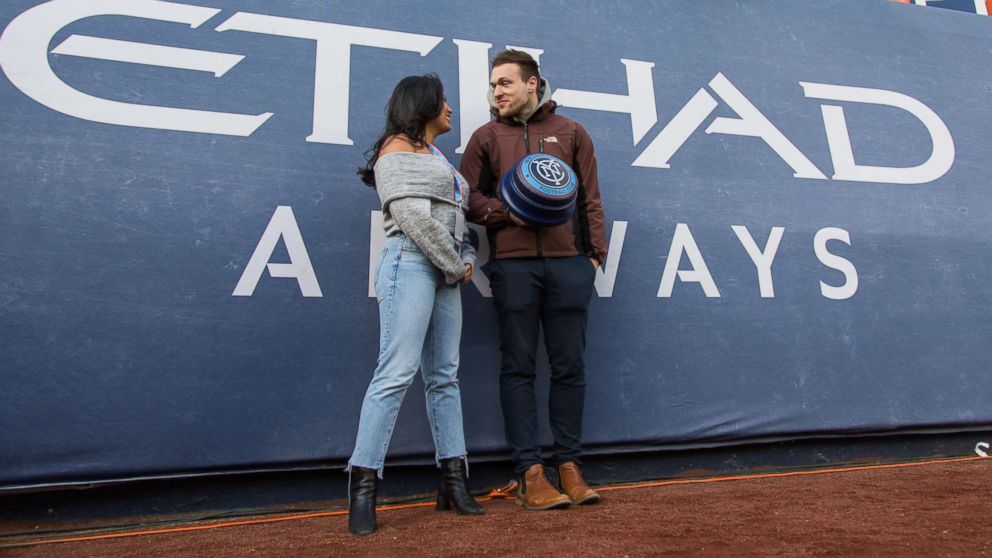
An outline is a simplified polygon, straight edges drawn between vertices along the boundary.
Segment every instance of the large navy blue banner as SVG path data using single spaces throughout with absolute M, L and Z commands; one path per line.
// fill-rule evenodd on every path
M 992 19 L 876 1 L 548 3 L 375 2 L 224 0 L 161 2 L 150 0 L 7 0 L 0 5 L 0 341 L 0 486 L 341 462 L 351 453 L 361 401 L 378 353 L 377 305 L 369 295 L 369 268 L 383 240 L 377 198 L 354 174 L 383 125 L 383 108 L 394 84 L 404 75 L 437 72 L 444 80 L 457 125 L 439 144 L 453 160 L 487 115 L 488 57 L 510 44 L 537 55 L 564 114 L 581 122 L 595 140 L 611 249 L 590 314 L 585 443 L 604 452 L 627 446 L 676 447 L 776 437 L 992 425 L 992 291 L 992 166 L 992 66 L 979 63 L 992 47 Z M 479 273 L 463 290 L 465 321 L 460 372 L 470 453 L 498 453 L 505 448 L 498 402 L 498 343 L 488 281 Z M 433 452 L 420 392 L 408 395 L 389 455 L 429 459 Z

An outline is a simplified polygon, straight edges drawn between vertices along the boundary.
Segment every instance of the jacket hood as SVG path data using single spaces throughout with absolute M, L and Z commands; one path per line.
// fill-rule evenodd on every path
M 539 120 L 549 113 L 553 113 L 557 107 L 557 103 L 551 99 L 551 88 L 548 80 L 542 77 L 540 85 L 538 89 L 538 103 L 533 114 L 527 120 L 537 117 Z M 510 124 L 523 122 L 515 118 L 504 118 L 499 115 L 498 108 L 495 98 L 493 89 L 491 86 L 488 90 L 487 97 L 491 108 L 490 111 L 495 117 L 497 121 Z

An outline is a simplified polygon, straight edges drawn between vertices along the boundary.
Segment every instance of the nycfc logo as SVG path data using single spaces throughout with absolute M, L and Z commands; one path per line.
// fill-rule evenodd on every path
M 569 219 L 574 210 L 577 193 L 577 183 L 574 171 L 564 162 L 549 154 L 538 153 L 528 155 L 513 165 L 500 181 L 499 196 L 510 212 L 522 220 L 534 224 L 555 226 Z
M 532 175 L 539 178 L 544 185 L 560 188 L 566 185 L 569 181 L 569 174 L 562 166 L 559 162 L 549 159 L 536 159 L 530 163 L 530 170 Z

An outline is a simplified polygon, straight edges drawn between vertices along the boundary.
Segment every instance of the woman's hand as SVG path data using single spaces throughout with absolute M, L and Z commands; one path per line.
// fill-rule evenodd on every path
M 463 278 L 458 282 L 461 284 L 467 284 L 471 279 L 473 271 L 473 267 L 472 264 L 467 263 L 465 264 L 466 272 Z

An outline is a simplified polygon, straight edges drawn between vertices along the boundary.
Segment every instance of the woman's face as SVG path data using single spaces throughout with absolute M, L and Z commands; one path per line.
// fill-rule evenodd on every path
M 435 137 L 451 130 L 452 128 L 451 116 L 453 111 L 447 102 L 446 97 L 442 97 L 442 108 L 439 114 L 427 123 L 426 128 L 428 131 L 432 131 Z

